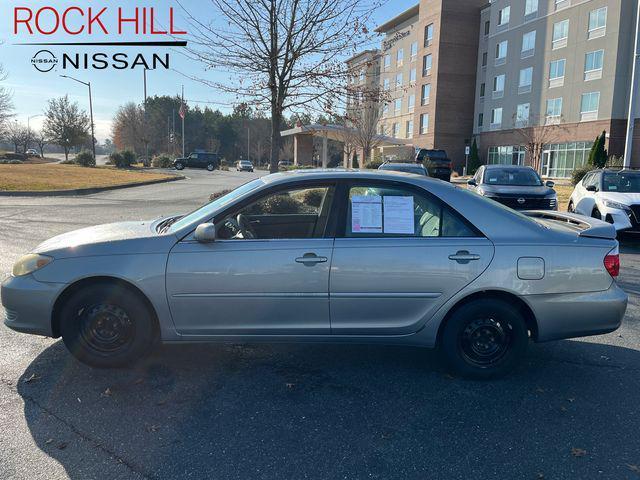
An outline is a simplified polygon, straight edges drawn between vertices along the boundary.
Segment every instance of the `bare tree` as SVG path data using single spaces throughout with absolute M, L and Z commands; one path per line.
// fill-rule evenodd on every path
M 29 143 L 30 139 L 30 135 L 29 131 L 27 127 L 15 121 L 16 122 L 7 122 L 6 133 L 6 137 L 10 143 L 14 144 L 14 153 L 20 153 L 20 147 L 22 147 L 22 153 L 25 153 L 27 148 L 29 148 L 24 146 Z
M 113 121 L 112 133 L 114 142 L 117 148 L 121 150 L 129 149 L 139 154 L 143 152 L 145 147 L 144 128 L 144 111 L 142 107 L 132 102 L 129 102 L 118 109 Z
M 12 99 L 12 93 L 6 87 L 2 86 L 2 82 L 3 82 L 8 78 L 8 74 L 0 63 L 0 135 L 7 126 L 7 120 L 13 116 L 12 113 L 13 108 Z
M 209 68 L 220 68 L 231 73 L 232 77 L 227 83 L 200 80 L 219 89 L 253 101 L 253 105 L 264 106 L 268 104 L 271 117 L 270 170 L 276 172 L 281 146 L 280 130 L 283 124 L 283 113 L 292 108 L 316 108 L 329 112 L 335 107 L 336 79 L 346 76 L 346 68 L 342 60 L 344 54 L 355 51 L 368 35 L 365 25 L 380 0 L 210 0 L 225 25 L 202 22 L 201 12 L 191 13 L 183 6 L 191 27 L 190 57 L 202 62 Z
M 40 152 L 41 157 L 45 158 L 44 157 L 44 148 L 49 142 L 48 138 L 45 133 L 44 130 L 42 130 L 36 134 L 35 135 L 33 140 L 34 142 L 37 146 Z
M 542 168 L 542 158 L 543 152 L 546 146 L 559 140 L 561 135 L 566 130 L 562 123 L 562 118 L 558 118 L 553 121 L 547 121 L 546 116 L 530 116 L 525 125 L 521 125 L 517 118 L 514 117 L 514 132 L 519 136 L 527 154 L 529 165 L 540 173 Z
M 49 100 L 45 113 L 45 119 L 43 129 L 45 134 L 51 143 L 61 146 L 64 151 L 66 160 L 68 160 L 69 153 L 72 148 L 83 144 L 89 135 L 90 122 L 86 112 L 80 109 L 77 102 L 71 102 L 67 96 Z
M 382 135 L 379 134 L 379 124 L 384 110 L 389 102 L 389 93 L 382 90 L 376 87 L 359 89 L 356 93 L 356 100 L 347 111 L 348 126 L 353 130 L 355 145 L 363 152 L 359 159 L 359 168 L 364 168 L 369 158 L 371 151 L 382 143 Z

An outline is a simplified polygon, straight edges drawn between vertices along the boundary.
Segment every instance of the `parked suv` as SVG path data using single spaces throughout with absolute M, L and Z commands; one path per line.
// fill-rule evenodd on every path
M 416 163 L 423 164 L 426 168 L 430 177 L 440 179 L 448 182 L 450 180 L 452 169 L 452 161 L 449 159 L 445 150 L 425 149 L 421 149 L 417 151 L 416 158 Z
M 236 165 L 236 170 L 239 171 L 243 171 L 252 172 L 254 171 L 254 167 L 252 163 L 248 160 L 239 160 Z
M 195 152 L 184 158 L 178 158 L 174 160 L 173 165 L 177 170 L 182 170 L 185 168 L 205 168 L 209 171 L 212 171 L 219 167 L 220 163 L 220 158 L 218 154 L 206 152 Z

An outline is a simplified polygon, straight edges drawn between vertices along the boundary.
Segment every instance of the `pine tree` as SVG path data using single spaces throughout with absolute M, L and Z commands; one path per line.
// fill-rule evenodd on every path
M 470 152 L 468 168 L 467 175 L 473 175 L 481 165 L 480 161 L 478 148 L 477 143 L 474 137 Z
M 596 138 L 589 154 L 588 163 L 596 168 L 604 168 L 606 164 L 608 159 L 608 155 L 607 151 L 605 147 L 606 137 L 606 131 L 603 131 L 601 135 Z

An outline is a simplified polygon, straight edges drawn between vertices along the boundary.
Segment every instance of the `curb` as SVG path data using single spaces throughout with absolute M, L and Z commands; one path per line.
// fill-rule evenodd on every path
M 0 191 L 0 197 L 44 197 L 48 196 L 55 197 L 83 195 L 88 195 L 113 190 L 138 187 L 183 180 L 187 178 L 186 176 L 179 175 L 172 178 L 153 180 L 137 183 L 116 185 L 105 187 L 99 187 L 69 190 L 30 191 Z

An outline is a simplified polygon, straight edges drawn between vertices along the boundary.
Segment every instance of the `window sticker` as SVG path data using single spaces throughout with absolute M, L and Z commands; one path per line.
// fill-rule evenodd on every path
M 383 229 L 382 224 L 382 197 L 375 195 L 368 195 L 364 196 L 354 196 L 351 198 L 352 206 L 352 224 L 351 229 L 353 233 L 382 233 Z
M 412 235 L 415 233 L 414 212 L 414 196 L 384 196 L 384 233 L 395 234 L 408 234 Z
M 608 190 L 611 191 L 615 191 L 619 188 L 615 185 L 610 185 L 609 187 L 608 185 Z

